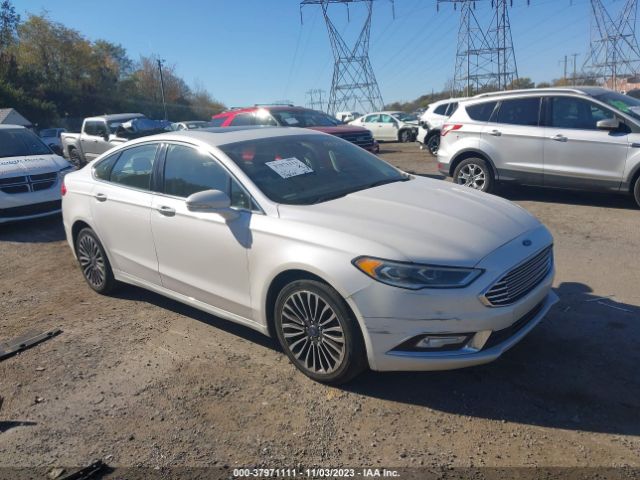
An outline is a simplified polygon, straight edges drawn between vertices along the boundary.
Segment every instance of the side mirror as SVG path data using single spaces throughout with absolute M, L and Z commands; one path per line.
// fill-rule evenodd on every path
M 618 129 L 620 127 L 620 123 L 619 119 L 614 117 L 615 118 L 605 119 L 601 120 L 597 122 L 596 127 L 601 130 L 613 131 Z
M 231 200 L 227 194 L 219 190 L 204 190 L 206 191 L 197 192 L 189 196 L 186 200 L 186 205 L 188 210 L 194 212 L 206 212 L 217 213 L 226 219 L 233 219 L 239 215 L 236 211 L 231 209 Z

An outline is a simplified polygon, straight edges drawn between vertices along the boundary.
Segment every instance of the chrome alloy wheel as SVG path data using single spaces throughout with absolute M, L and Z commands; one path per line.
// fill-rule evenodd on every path
M 285 300 L 282 310 L 282 332 L 288 348 L 299 363 L 306 369 L 315 373 L 328 374 L 334 372 L 341 366 L 345 356 L 345 337 L 342 323 L 332 308 L 318 294 L 305 290 L 301 290 L 292 294 Z
M 90 235 L 83 235 L 79 240 L 77 250 L 78 259 L 84 275 L 86 279 L 92 287 L 99 288 L 104 284 L 106 277 L 105 263 L 103 255 L 97 241 Z
M 462 168 L 458 174 L 457 183 L 461 185 L 480 190 L 484 189 L 486 182 L 486 172 L 479 166 L 477 164 L 469 163 Z

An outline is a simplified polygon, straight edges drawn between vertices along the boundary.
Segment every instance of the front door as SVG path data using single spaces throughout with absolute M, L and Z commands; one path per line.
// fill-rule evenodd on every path
M 91 209 L 97 234 L 110 255 L 114 268 L 124 273 L 160 286 L 158 266 L 151 229 L 151 213 L 152 195 L 150 185 L 153 167 L 156 160 L 157 142 L 130 148 L 107 158 L 96 167 L 96 175 L 100 181 L 93 187 Z
M 597 121 L 616 117 L 614 112 L 587 99 L 570 96 L 554 96 L 547 99 L 546 129 L 544 145 L 544 182 L 547 186 L 596 190 L 619 190 L 629 150 L 629 130 L 623 123 L 617 132 L 597 129 Z
M 169 144 L 167 150 L 163 173 L 162 193 L 154 195 L 152 202 L 151 224 L 156 247 L 162 284 L 166 288 L 231 313 L 247 318 L 252 318 L 247 252 L 252 240 L 249 225 L 252 216 L 250 199 L 221 164 L 211 156 L 187 145 L 179 144 Z M 237 208 L 237 218 L 227 220 L 217 213 L 188 211 L 185 198 L 194 193 L 208 189 L 220 190 L 228 194 Z

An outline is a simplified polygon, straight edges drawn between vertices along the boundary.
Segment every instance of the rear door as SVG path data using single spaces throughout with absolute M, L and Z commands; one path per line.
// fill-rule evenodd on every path
M 618 118 L 614 111 L 584 98 L 569 96 L 551 96 L 546 99 L 544 154 L 545 167 L 544 172 L 544 182 L 547 186 L 593 190 L 618 190 L 621 184 L 629 149 L 629 129 L 623 123 L 617 132 L 597 129 L 597 121 L 610 118 Z
M 482 129 L 482 141 L 498 172 L 499 179 L 533 185 L 543 185 L 544 160 L 543 154 L 545 129 L 540 124 L 541 97 L 524 97 L 504 100 L 499 103 L 490 120 Z
M 390 141 L 394 141 L 398 139 L 398 125 L 397 121 L 393 119 L 393 117 L 387 114 L 381 114 L 379 119 L 378 128 L 378 132 L 380 132 L 380 139 Z
M 383 140 L 380 135 L 380 133 L 378 130 L 380 114 L 372 114 L 364 117 L 362 122 L 362 126 L 370 131 L 376 140 Z
M 126 149 L 99 162 L 93 171 L 97 181 L 92 192 L 93 198 L 91 205 L 92 216 L 97 233 L 110 255 L 114 268 L 137 279 L 160 285 L 157 260 L 151 230 L 151 206 L 152 200 L 151 179 L 159 145 L 156 141 Z

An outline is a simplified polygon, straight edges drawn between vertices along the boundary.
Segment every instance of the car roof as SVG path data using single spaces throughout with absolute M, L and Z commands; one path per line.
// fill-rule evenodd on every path
M 122 113 L 120 114 L 110 114 L 86 118 L 85 120 L 90 121 L 97 120 L 116 121 L 135 118 L 140 118 L 145 116 L 139 113 Z
M 1 130 L 14 129 L 25 129 L 25 127 L 24 126 L 8 124 L 0 124 L 0 128 Z
M 211 146 L 217 146 L 250 140 L 299 135 L 315 135 L 322 136 L 327 134 L 314 130 L 304 128 L 288 127 L 256 126 L 239 126 L 235 127 L 217 127 L 161 133 L 156 135 L 143 137 L 126 143 L 127 146 L 146 142 L 150 140 L 159 141 L 184 141 L 193 140 L 199 143 Z
M 540 88 L 524 89 L 501 91 L 483 93 L 470 98 L 470 100 L 509 96 L 528 95 L 542 94 L 546 93 L 550 94 L 555 93 L 568 93 L 592 96 L 604 93 L 612 91 L 601 87 L 589 86 L 583 87 L 558 87 Z

